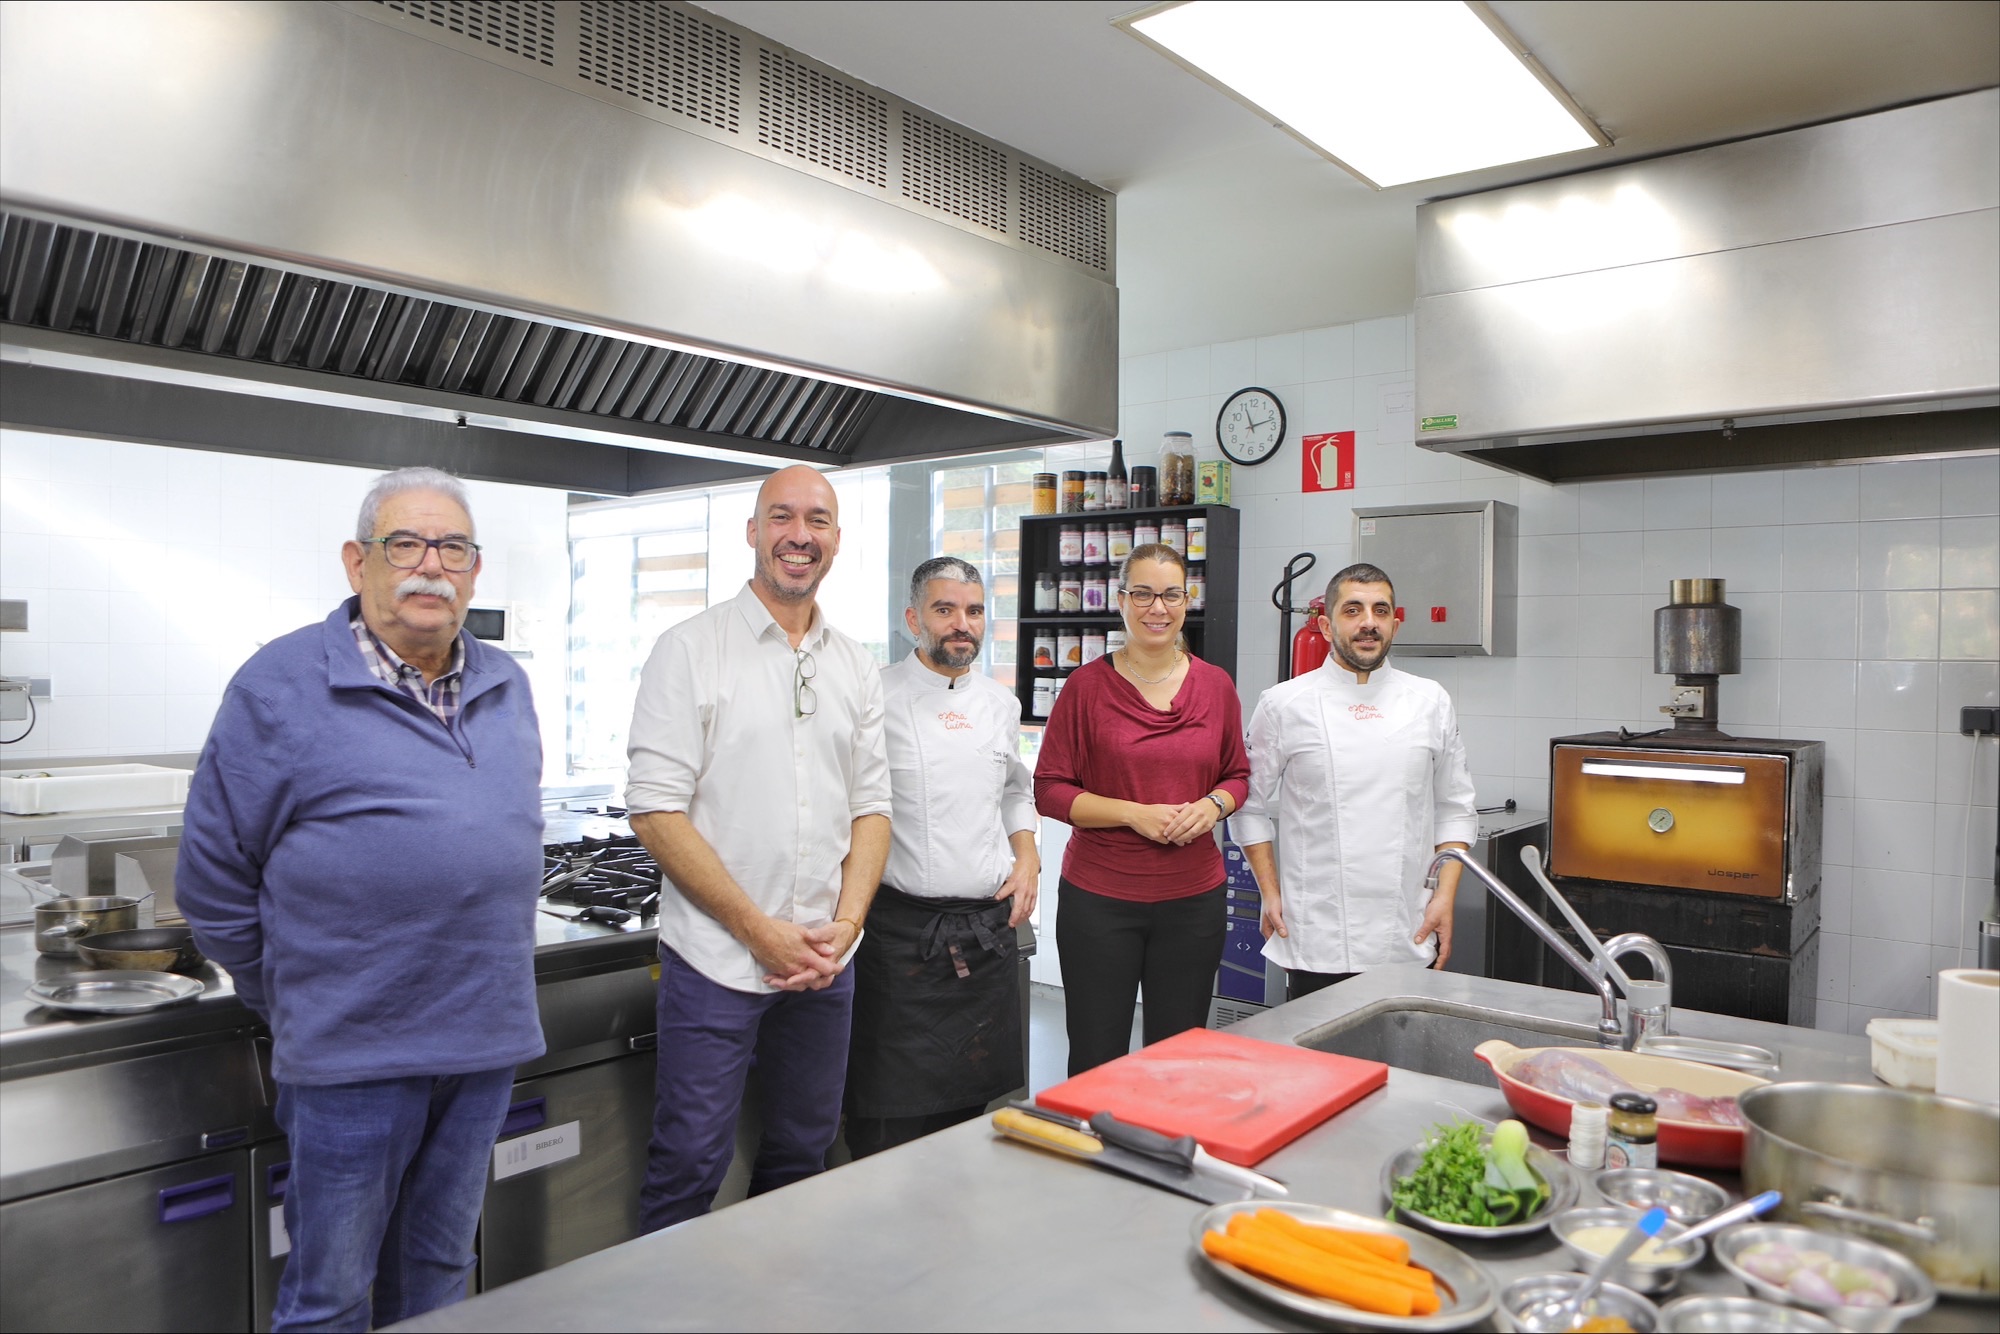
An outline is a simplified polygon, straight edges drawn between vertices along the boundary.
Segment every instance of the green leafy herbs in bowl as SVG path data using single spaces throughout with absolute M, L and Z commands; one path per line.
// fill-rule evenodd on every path
M 1477 1228 L 1507 1227 L 1527 1222 L 1541 1212 L 1551 1197 L 1550 1184 L 1527 1163 L 1530 1145 L 1526 1128 L 1519 1120 L 1500 1121 L 1488 1138 L 1480 1124 L 1464 1120 L 1433 1125 L 1413 1171 L 1395 1178 L 1389 1193 L 1396 1208 L 1439 1222 Z

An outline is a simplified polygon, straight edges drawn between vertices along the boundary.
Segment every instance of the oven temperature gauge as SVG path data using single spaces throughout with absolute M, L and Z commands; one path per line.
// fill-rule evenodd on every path
M 1665 808 L 1655 808 L 1650 813 L 1647 819 L 1648 826 L 1656 833 L 1663 834 L 1671 830 L 1675 822 L 1672 812 Z

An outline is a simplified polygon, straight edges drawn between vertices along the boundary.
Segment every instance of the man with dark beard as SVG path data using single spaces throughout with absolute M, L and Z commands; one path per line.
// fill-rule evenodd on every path
M 847 1087 L 847 1144 L 858 1158 L 978 1116 L 987 1103 L 1026 1082 L 1021 1060 L 1020 1004 L 1015 927 L 1034 909 L 1039 871 L 1032 778 L 1018 751 L 1019 705 L 1012 693 L 975 669 L 987 620 L 981 575 L 963 560 L 941 556 L 920 564 L 912 576 L 904 620 L 917 645 L 908 657 L 883 671 L 887 746 L 892 782 L 891 851 L 855 964 L 855 1008 Z
M 1477 837 L 1474 792 L 1452 702 L 1438 683 L 1398 671 L 1386 661 L 1399 624 L 1389 575 L 1373 565 L 1353 564 L 1332 577 L 1320 626 L 1332 649 L 1323 666 L 1263 693 L 1249 726 L 1250 789 L 1233 827 L 1261 889 L 1265 954 L 1286 968 L 1289 998 L 1305 995 L 1371 967 L 1413 962 L 1443 966 L 1450 954 L 1457 865 L 1448 864 L 1434 893 L 1423 890 L 1428 864 L 1439 849 L 1469 846 Z
M 725 1176 L 750 1066 L 758 1069 L 763 1133 L 749 1184 L 754 1195 L 820 1172 L 838 1131 L 854 988 L 847 964 L 880 879 L 889 844 L 890 795 L 879 670 L 868 650 L 826 624 L 814 597 L 840 546 L 837 498 L 828 480 L 811 468 L 792 465 L 766 478 L 745 533 L 756 554 L 755 575 L 737 595 L 663 633 L 643 671 L 630 730 L 627 799 L 634 831 L 663 868 L 655 1121 L 641 1201 L 641 1228 L 650 1232 L 707 1212 Z

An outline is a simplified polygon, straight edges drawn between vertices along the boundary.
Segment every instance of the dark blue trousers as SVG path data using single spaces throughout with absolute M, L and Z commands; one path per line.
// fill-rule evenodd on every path
M 762 1137 L 750 1180 L 750 1194 L 760 1194 L 822 1171 L 838 1131 L 850 1040 L 855 975 L 846 969 L 823 991 L 744 993 L 714 983 L 663 946 L 657 1016 L 658 1048 L 655 1113 L 646 1181 L 641 1194 L 641 1231 L 651 1232 L 706 1213 L 727 1172 L 748 1077 L 754 1063 L 761 1088 Z

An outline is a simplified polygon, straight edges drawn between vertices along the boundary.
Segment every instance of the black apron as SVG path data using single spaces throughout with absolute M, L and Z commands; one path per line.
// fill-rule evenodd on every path
M 918 898 L 882 884 L 866 919 L 866 933 L 853 963 L 856 979 L 846 1101 L 849 1116 L 872 1118 L 916 1117 L 985 1104 L 1024 1085 L 1017 937 L 1008 920 L 1012 900 Z

